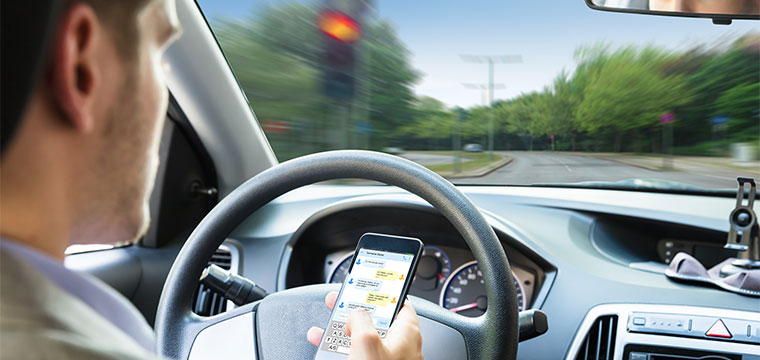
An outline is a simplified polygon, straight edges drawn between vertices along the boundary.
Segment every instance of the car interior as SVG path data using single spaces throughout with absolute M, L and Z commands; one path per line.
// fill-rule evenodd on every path
M 310 326 L 325 326 L 331 311 L 323 304 L 327 292 L 341 290 L 358 240 L 366 232 L 419 238 L 425 245 L 408 297 L 420 317 L 424 357 L 436 359 L 760 359 L 760 257 L 755 182 L 760 180 L 756 159 L 747 167 L 727 165 L 719 186 L 703 186 L 663 186 L 601 178 L 554 179 L 553 172 L 583 177 L 585 171 L 618 171 L 591 164 L 586 170 L 564 160 L 529 165 L 546 173 L 522 182 L 459 181 L 456 177 L 403 155 L 424 142 L 420 140 L 384 142 L 362 139 L 387 130 L 376 124 L 356 127 L 356 136 L 318 150 L 297 150 L 312 128 L 293 130 L 298 125 L 268 115 L 292 89 L 278 96 L 249 92 L 245 84 L 265 75 L 236 66 L 263 49 L 252 47 L 233 51 L 234 38 L 223 30 L 244 24 L 240 19 L 255 18 L 257 9 L 338 9 L 350 15 L 353 2 L 321 1 L 280 6 L 264 0 L 231 5 L 225 14 L 246 13 L 233 21 L 213 15 L 231 1 L 176 0 L 183 34 L 165 53 L 165 77 L 171 97 L 162 134 L 158 175 L 150 203 L 151 227 L 139 243 L 127 246 L 72 246 L 64 259 L 67 268 L 96 276 L 130 299 L 156 331 L 158 353 L 169 358 L 313 359 L 316 349 L 304 337 Z M 756 58 L 760 54 L 759 13 L 718 13 L 696 9 L 660 10 L 645 1 L 577 0 L 560 3 L 608 26 L 618 21 L 667 23 L 751 34 Z M 486 174 L 510 171 L 518 177 L 532 153 L 554 154 L 555 134 L 531 137 L 531 151 L 504 152 L 505 162 Z M 487 159 L 494 149 L 508 151 L 509 134 L 495 140 L 485 135 L 453 139 L 465 158 Z M 219 273 L 253 290 L 245 297 L 226 294 L 206 278 L 214 278 L 211 264 L 223 270 Z M 471 64 L 453 48 L 451 58 L 484 74 L 486 64 L 502 72 L 508 59 L 482 58 Z M 760 93 L 752 89 L 748 96 L 753 115 L 748 142 L 758 150 Z M 326 83 L 325 97 L 343 105 L 346 81 L 338 70 Z M 557 14 L 551 1 L 535 1 L 545 14 L 528 14 L 548 28 Z M 291 33 L 282 26 L 281 38 L 298 38 L 307 49 L 322 35 L 315 24 L 312 34 Z M 276 61 L 283 69 L 269 78 L 307 76 L 286 57 Z M 418 13 L 444 17 L 443 6 L 428 2 Z M 385 0 L 355 2 L 373 8 L 375 18 L 383 16 Z M 340 118 L 344 109 L 336 105 L 324 118 Z M 452 147 L 451 135 L 429 142 Z M 475 104 L 480 103 L 480 93 L 463 90 Z M 282 109 L 295 109 L 297 101 L 282 100 Z M 603 32 L 587 19 L 586 31 Z M 660 132 L 643 136 L 660 143 Z M 401 39 L 413 32 L 399 25 Z M 256 27 L 236 36 L 255 36 Z M 736 70 L 758 75 L 753 67 Z M 378 36 L 368 29 L 361 36 Z M 425 33 L 433 44 L 437 35 Z

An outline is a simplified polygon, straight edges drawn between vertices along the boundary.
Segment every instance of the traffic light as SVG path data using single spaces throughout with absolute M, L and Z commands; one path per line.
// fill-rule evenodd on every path
M 336 11 L 326 10 L 321 13 L 318 22 L 318 26 L 323 33 L 342 43 L 355 43 L 361 36 L 361 30 L 359 25 L 355 20 L 344 14 Z
M 324 61 L 323 84 L 326 95 L 334 99 L 346 101 L 351 100 L 355 93 L 355 70 L 356 64 L 355 45 L 362 35 L 360 26 L 354 19 L 343 13 L 332 10 L 326 10 L 321 13 L 318 19 L 318 27 L 324 35 Z

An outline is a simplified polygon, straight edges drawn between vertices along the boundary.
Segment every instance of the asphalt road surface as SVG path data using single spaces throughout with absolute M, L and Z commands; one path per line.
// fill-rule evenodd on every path
M 617 181 L 631 179 L 657 179 L 673 181 L 709 189 L 733 189 L 737 187 L 736 177 L 742 175 L 740 170 L 724 169 L 717 169 L 713 166 L 706 166 L 702 169 L 698 166 L 691 166 L 685 171 L 663 171 L 651 170 L 622 163 L 588 156 L 546 152 L 499 152 L 513 158 L 511 163 L 482 177 L 454 179 L 454 183 L 471 184 L 525 184 L 548 183 L 574 183 L 588 181 Z

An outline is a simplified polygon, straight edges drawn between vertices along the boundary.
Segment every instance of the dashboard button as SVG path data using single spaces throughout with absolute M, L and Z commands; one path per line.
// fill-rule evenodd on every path
M 735 319 L 721 319 L 728 330 L 733 336 L 731 339 L 733 341 L 760 344 L 760 321 L 743 320 Z
M 633 324 L 639 326 L 647 325 L 646 324 L 646 318 L 642 317 L 634 317 L 633 320 Z
M 629 356 L 629 360 L 646 360 L 648 359 L 648 355 L 647 353 L 637 352 L 631 352 Z
M 706 333 L 705 335 L 711 337 L 727 338 L 728 339 L 732 338 L 732 335 L 721 319 L 718 319 Z

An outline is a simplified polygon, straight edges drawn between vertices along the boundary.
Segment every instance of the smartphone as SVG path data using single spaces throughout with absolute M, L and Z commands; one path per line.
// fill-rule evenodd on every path
M 360 238 L 350 266 L 317 351 L 315 360 L 346 359 L 350 348 L 350 337 L 345 334 L 344 329 L 350 312 L 354 309 L 364 309 L 369 313 L 380 336 L 384 337 L 406 298 L 407 292 L 416 271 L 417 263 L 424 245 L 419 239 L 413 238 L 372 233 L 367 233 Z

